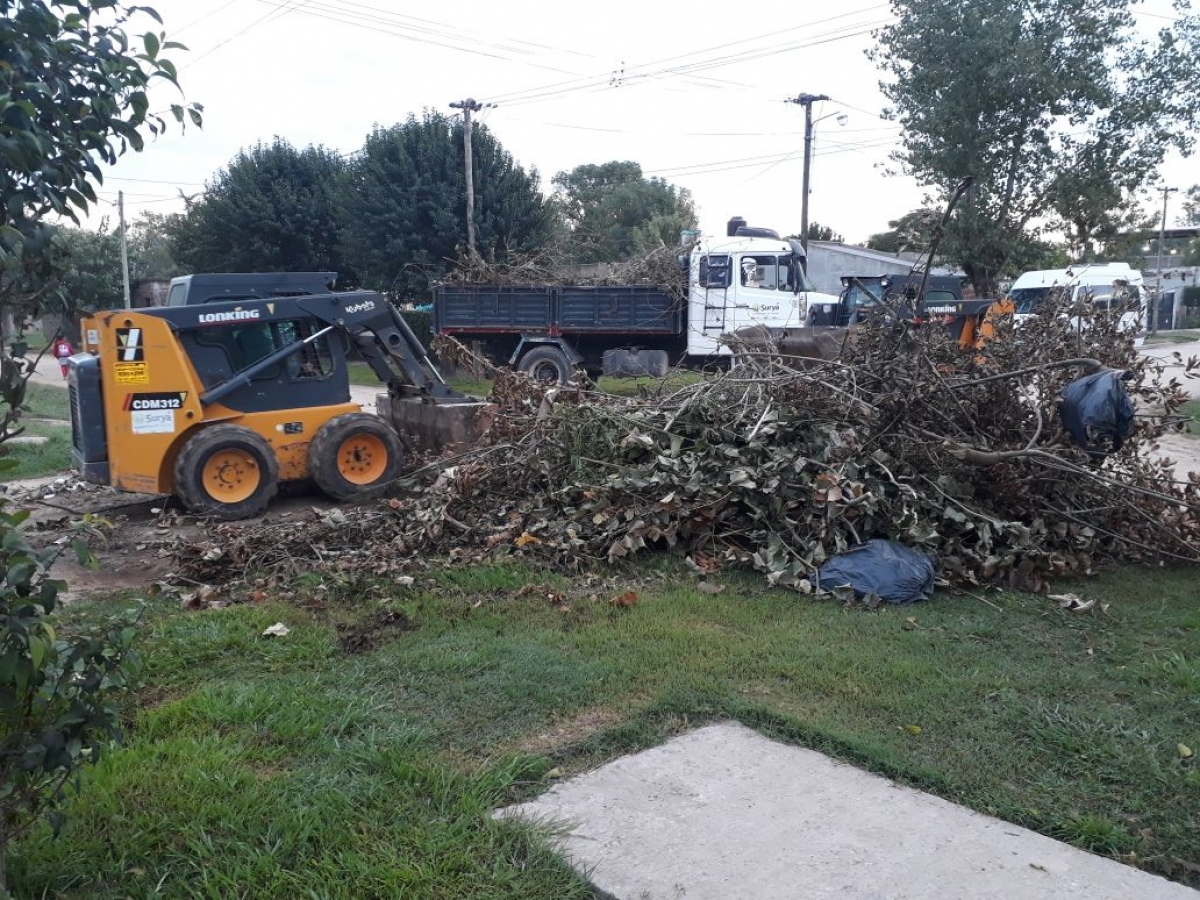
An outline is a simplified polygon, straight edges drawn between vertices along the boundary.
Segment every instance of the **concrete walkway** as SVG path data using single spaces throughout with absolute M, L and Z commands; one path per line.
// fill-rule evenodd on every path
M 894 900 L 977 900 L 1078 898 L 1089 900 L 1200 900 L 1199 892 L 843 764 L 812 751 L 776 743 L 734 722 L 703 727 L 654 749 L 623 758 L 557 786 L 535 800 L 500 812 L 568 826 L 560 841 L 573 866 L 589 876 L 599 895 L 623 900 L 809 900 L 815 898 Z

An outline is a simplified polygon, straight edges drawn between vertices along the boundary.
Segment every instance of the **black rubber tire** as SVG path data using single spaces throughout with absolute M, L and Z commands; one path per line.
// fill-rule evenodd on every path
M 266 440 L 248 428 L 229 424 L 219 424 L 205 427 L 189 438 L 176 459 L 174 467 L 174 492 L 190 512 L 201 515 L 214 515 L 227 519 L 240 519 L 255 516 L 264 511 L 279 489 L 278 461 Z M 235 502 L 226 502 L 205 486 L 204 469 L 213 455 L 224 450 L 244 451 L 253 458 L 260 475 L 259 485 L 250 496 Z
M 525 353 L 519 362 L 518 369 L 538 381 L 545 383 L 566 384 L 570 379 L 572 367 L 565 353 L 556 346 L 538 346 Z
M 326 495 L 336 500 L 366 499 L 381 492 L 401 474 L 405 462 L 404 451 L 399 435 L 387 422 L 378 416 L 362 412 L 344 414 L 329 420 L 317 432 L 308 449 L 308 464 L 310 477 Z M 357 483 L 346 478 L 341 469 L 339 455 L 345 442 L 357 435 L 369 436 L 381 443 L 386 457 L 378 467 L 378 472 L 368 483 Z

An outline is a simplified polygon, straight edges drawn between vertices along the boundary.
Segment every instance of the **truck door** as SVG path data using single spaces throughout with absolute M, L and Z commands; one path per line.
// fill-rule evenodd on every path
M 788 327 L 802 324 L 803 317 L 799 315 L 800 298 L 792 289 L 793 269 L 790 254 L 759 254 L 740 254 L 736 268 L 737 280 L 737 302 L 731 318 L 735 320 L 727 323 L 727 332 L 754 325 L 764 325 L 770 327 Z

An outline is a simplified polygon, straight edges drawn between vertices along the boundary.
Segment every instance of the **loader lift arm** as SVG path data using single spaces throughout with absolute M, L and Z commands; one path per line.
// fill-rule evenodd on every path
M 297 297 L 296 306 L 325 324 L 344 330 L 380 380 L 387 385 L 392 396 L 419 396 L 431 399 L 459 399 L 464 396 L 449 387 L 409 325 L 391 303 L 381 295 L 370 292 Z
M 463 395 L 450 388 L 408 324 L 390 302 L 372 291 L 340 294 L 302 296 L 294 299 L 295 310 L 316 320 L 322 327 L 313 333 L 259 359 L 203 393 L 200 398 L 203 405 L 208 406 L 249 385 L 255 377 L 335 330 L 343 331 L 350 344 L 356 347 L 392 396 L 452 400 L 463 399 Z

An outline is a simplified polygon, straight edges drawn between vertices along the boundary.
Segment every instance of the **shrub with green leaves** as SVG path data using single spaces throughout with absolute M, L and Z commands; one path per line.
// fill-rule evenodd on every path
M 105 750 L 120 738 L 120 700 L 140 662 L 133 645 L 137 629 L 129 619 L 116 620 L 94 633 L 60 634 L 51 619 L 64 583 L 47 575 L 60 549 L 34 549 L 22 527 L 30 512 L 0 510 L 0 677 L 0 890 L 4 889 L 4 851 L 6 844 L 45 814 L 56 828 L 61 822 L 59 806 L 85 765 L 97 762 Z M 81 542 L 76 548 L 83 559 L 89 554 Z

